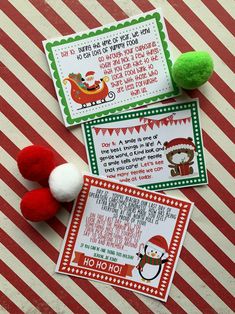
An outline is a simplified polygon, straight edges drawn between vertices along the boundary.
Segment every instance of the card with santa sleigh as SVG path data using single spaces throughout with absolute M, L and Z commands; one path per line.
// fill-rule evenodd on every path
M 141 293 L 163 301 L 167 300 L 170 287 L 190 217 L 193 203 L 139 188 L 130 185 L 91 175 L 85 175 L 83 187 L 75 203 L 56 268 L 57 272 L 97 281 Z
M 70 126 L 111 114 L 176 96 L 180 94 L 180 90 L 172 79 L 172 63 L 170 54 L 168 37 L 163 17 L 160 9 L 144 14 L 86 32 L 66 36 L 56 39 L 47 40 L 43 42 L 44 47 L 61 110 L 65 125 Z

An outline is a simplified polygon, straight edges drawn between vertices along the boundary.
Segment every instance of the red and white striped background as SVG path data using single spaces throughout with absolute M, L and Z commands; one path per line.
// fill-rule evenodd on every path
M 234 114 L 233 108 L 234 98 L 233 89 L 235 85 L 233 74 L 235 66 L 233 55 L 235 46 L 233 40 L 235 27 L 232 15 L 235 11 L 235 4 L 233 0 L 170 0 L 166 1 L 142 0 L 63 0 L 1 0 L 1 23 L 2 29 L 1 34 L 3 63 L 1 69 L 2 74 L 1 85 L 2 132 L 1 137 L 2 150 L 1 183 L 1 237 L 3 244 L 1 248 L 1 312 L 21 313 L 133 313 L 232 313 L 235 309 L 232 289 L 233 263 L 233 245 L 234 235 L 232 225 L 234 202 L 234 155 L 232 149 Z M 30 225 L 20 214 L 19 205 L 20 199 L 26 191 L 36 186 L 23 179 L 17 171 L 15 159 L 18 150 L 32 143 L 50 146 L 57 152 L 59 159 L 74 162 L 84 169 L 88 169 L 86 155 L 80 126 L 69 130 L 64 127 L 51 78 L 42 47 L 42 40 L 81 31 L 135 15 L 155 8 L 162 6 L 174 56 L 189 50 L 205 50 L 211 53 L 215 63 L 215 72 L 209 83 L 187 95 L 200 98 L 203 133 L 209 180 L 209 186 L 168 191 L 166 193 L 170 195 L 188 199 L 196 203 L 173 282 L 168 301 L 164 303 L 118 288 L 86 280 L 55 274 L 54 269 L 60 247 L 69 217 L 69 208 L 62 209 L 57 217 L 48 222 Z

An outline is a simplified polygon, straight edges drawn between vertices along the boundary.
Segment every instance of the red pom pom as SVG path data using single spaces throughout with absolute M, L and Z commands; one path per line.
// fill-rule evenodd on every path
M 42 189 L 37 189 L 26 193 L 23 197 L 21 201 L 20 207 L 23 215 L 27 220 L 33 221 L 35 222 L 47 220 L 53 217 L 57 212 L 60 206 L 60 203 L 55 200 L 52 195 L 49 188 L 40 188 Z
M 17 157 L 17 162 L 19 170 L 23 177 L 29 180 L 35 181 L 39 182 L 43 184 L 47 184 L 48 178 L 51 172 L 56 166 L 53 152 L 49 149 L 38 145 L 33 145 L 23 148 L 19 153 Z

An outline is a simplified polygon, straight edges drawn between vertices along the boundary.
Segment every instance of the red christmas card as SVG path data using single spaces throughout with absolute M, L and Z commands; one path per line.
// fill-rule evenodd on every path
M 83 187 L 75 203 L 56 268 L 57 272 L 93 280 L 120 287 L 164 301 L 167 299 L 189 220 L 192 209 L 193 203 L 158 193 L 144 190 L 140 188 L 91 175 L 85 175 Z

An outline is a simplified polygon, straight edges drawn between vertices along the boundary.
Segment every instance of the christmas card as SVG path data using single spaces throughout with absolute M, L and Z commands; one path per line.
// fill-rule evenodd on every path
M 167 299 L 189 220 L 193 203 L 170 197 L 163 194 L 148 191 L 129 185 L 90 175 L 85 175 L 83 188 L 75 203 L 56 268 L 56 272 L 93 280 L 141 293 L 163 301 Z
M 89 31 L 59 38 L 47 40 L 43 42 L 44 47 L 63 117 L 66 126 L 70 126 L 132 108 L 164 99 L 179 95 L 179 89 L 173 81 L 171 73 L 172 63 L 170 55 L 168 36 L 161 10 L 155 10 L 147 13 Z
M 171 104 L 139 110 L 134 110 L 122 114 L 118 114 L 88 122 L 83 125 L 83 130 L 86 144 L 87 154 L 91 172 L 96 175 L 100 175 L 139 186 L 151 190 L 162 190 L 203 184 L 207 184 L 207 176 L 204 158 L 202 137 L 200 125 L 199 112 L 199 105 L 197 99 L 184 102 Z

